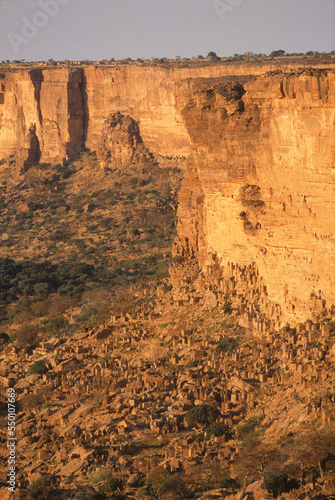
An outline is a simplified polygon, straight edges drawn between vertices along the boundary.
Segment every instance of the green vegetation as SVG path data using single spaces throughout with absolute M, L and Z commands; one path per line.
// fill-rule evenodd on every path
M 27 493 L 27 497 L 26 495 L 27 500 L 48 500 L 57 493 L 57 487 L 59 483 L 59 477 L 51 474 L 46 474 L 41 476 L 30 484 Z
M 98 486 L 98 491 L 92 491 L 93 494 L 98 493 L 101 495 L 101 498 L 107 498 L 106 494 L 115 492 L 123 489 L 123 484 L 121 479 L 117 477 L 112 475 L 110 469 L 100 469 L 92 474 L 91 483 Z
M 77 319 L 78 322 L 88 323 L 89 325 L 93 326 L 99 315 L 99 310 L 95 307 L 87 307 L 82 309 L 80 314 L 78 318 Z
M 34 362 L 31 369 L 31 373 L 34 374 L 42 375 L 48 372 L 48 369 L 44 361 L 43 360 L 39 360 Z
M 198 425 L 210 425 L 210 426 L 216 422 L 220 415 L 220 411 L 218 409 L 208 405 L 204 404 L 205 405 L 200 405 L 196 406 L 187 412 L 185 418 L 190 428 L 191 427 L 195 427 Z
M 119 60 L 115 60 L 114 58 L 104 59 L 98 62 L 89 60 L 84 60 L 76 62 L 65 60 L 57 62 L 51 59 L 47 61 L 31 62 L 23 60 L 8 60 L 0 62 L 0 65 L 6 67 L 11 64 L 21 67 L 31 67 L 40 64 L 46 65 L 51 67 L 62 66 L 87 66 L 99 64 L 101 66 L 125 66 L 129 65 L 150 66 L 161 66 L 167 68 L 171 66 L 188 67 L 201 66 L 211 64 L 240 63 L 256 63 L 269 62 L 275 59 L 279 61 L 307 61 L 311 64 L 319 62 L 330 62 L 335 56 L 335 51 L 326 52 L 312 51 L 308 51 L 305 53 L 298 52 L 288 53 L 282 49 L 272 51 L 269 55 L 262 53 L 255 53 L 248 51 L 242 54 L 235 53 L 234 55 L 226 57 L 220 57 L 215 51 L 210 51 L 206 57 L 202 55 L 195 56 L 191 58 L 183 58 L 178 55 L 173 59 L 169 59 L 165 57 L 156 57 L 149 59 L 136 58 L 136 61 L 129 57 Z
M 163 474 L 163 473 L 149 480 L 143 487 L 138 490 L 138 495 L 141 497 L 147 497 L 153 500 L 164 498 L 166 494 L 171 495 L 171 498 L 177 499 L 186 498 L 192 498 L 185 482 L 181 475 L 179 473 L 167 474 Z
M 218 344 L 215 351 L 225 353 L 229 352 L 229 353 L 233 352 L 237 345 L 238 345 L 239 341 L 237 338 L 233 337 L 224 337 Z
M 229 493 L 234 493 L 238 490 L 240 486 L 237 480 L 233 478 L 231 478 L 230 471 L 229 467 L 225 468 L 221 471 L 220 487 L 223 488 L 227 489 Z
M 189 365 L 190 368 L 194 368 L 199 366 L 202 362 L 202 360 L 194 360 L 190 362 Z
M 85 289 L 85 281 L 94 277 L 94 266 L 83 263 L 75 259 L 72 259 L 54 264 L 49 261 L 38 262 L 26 259 L 16 262 L 8 257 L 0 258 L 0 301 L 4 304 L 8 304 L 24 296 L 34 296 L 37 298 L 45 298 L 51 293 L 59 292 L 61 295 L 80 296 Z
M 230 301 L 226 301 L 223 308 L 223 312 L 226 314 L 230 314 L 232 311 L 232 306 Z
M 106 493 L 99 491 L 95 490 L 93 487 L 89 487 L 84 491 L 79 492 L 73 497 L 77 500 L 107 500 L 107 498 Z
M 152 161 L 139 165 L 131 164 L 126 171 L 115 170 L 101 173 L 97 182 L 92 174 L 80 192 L 73 192 L 73 186 L 82 181 L 81 171 L 95 172 L 97 160 L 95 152 L 82 150 L 70 160 L 55 165 L 39 164 L 31 167 L 21 178 L 28 186 L 19 192 L 7 191 L 4 182 L 0 199 L 0 230 L 7 235 L 0 243 L 0 322 L 7 323 L 14 321 L 19 324 L 44 316 L 60 316 L 49 309 L 50 300 L 56 296 L 74 300 L 70 305 L 80 304 L 84 294 L 94 290 L 107 289 L 113 294 L 134 284 L 167 278 L 171 259 L 170 248 L 176 232 L 175 210 L 177 203 L 177 193 L 182 173 L 177 167 L 160 167 Z M 53 323 L 41 323 L 41 332 L 48 333 L 67 330 L 67 324 L 57 324 Z M 95 311 L 82 311 L 78 321 L 93 325 L 100 315 Z M 31 176 L 34 180 L 34 189 L 29 189 Z M 165 285 L 165 293 L 169 292 L 172 287 Z M 38 185 L 35 175 L 38 171 Z
M 62 316 L 61 316 L 59 317 L 58 317 L 47 319 L 41 321 L 41 327 L 42 331 L 53 334 L 62 331 L 67 331 L 69 327 L 69 323 L 67 319 Z
M 206 429 L 207 437 L 210 438 L 211 436 L 218 437 L 226 435 L 224 436 L 229 436 L 230 432 L 230 430 L 229 425 L 219 421 L 218 422 L 214 422 L 211 426 Z
M 12 338 L 14 341 L 14 337 L 17 341 L 19 346 L 26 348 L 27 353 L 32 346 L 36 346 L 36 341 L 39 331 L 38 326 L 30 323 L 26 323 L 19 327 Z
M 240 423 L 237 428 L 237 436 L 238 440 L 242 442 L 242 447 L 251 447 L 259 443 L 260 443 L 261 437 L 264 431 L 260 428 L 262 420 L 263 420 L 263 416 L 256 416 L 248 419 Z
M 288 492 L 299 487 L 299 482 L 293 478 L 289 480 L 288 475 L 284 472 L 280 471 L 278 472 L 273 472 L 266 475 L 264 483 L 265 484 L 265 488 L 277 498 L 280 494 Z

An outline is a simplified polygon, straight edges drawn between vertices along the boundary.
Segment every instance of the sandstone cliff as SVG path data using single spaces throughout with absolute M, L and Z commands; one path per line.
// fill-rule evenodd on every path
M 85 106 L 82 88 L 82 74 L 80 70 L 74 70 L 60 69 L 56 72 L 48 69 L 42 70 L 37 68 L 30 71 L 13 71 L 0 74 L 3 102 L 0 106 L 0 149 L 2 159 L 11 155 L 19 156 L 23 163 L 39 160 L 45 162 L 62 159 L 78 150 L 84 144 Z
M 214 306 L 220 296 L 226 299 L 231 293 L 235 296 L 251 294 L 241 308 L 249 323 L 257 312 L 278 323 L 288 319 L 295 322 L 305 319 L 312 312 L 319 313 L 334 302 L 334 168 L 334 71 L 325 69 L 299 70 L 295 67 L 283 67 L 283 72 L 273 72 L 274 66 L 222 65 L 197 68 L 164 68 L 131 65 L 127 66 L 40 69 L 3 71 L 0 75 L 0 158 L 18 157 L 21 168 L 27 169 L 31 163 L 60 161 L 85 146 L 91 149 L 100 149 L 102 162 L 115 155 L 124 161 L 124 154 L 134 153 L 134 143 L 117 153 L 112 141 L 116 130 L 107 119 L 116 112 L 129 117 L 131 129 L 137 121 L 138 129 L 123 137 L 127 142 L 137 135 L 154 156 L 190 157 L 179 199 L 179 241 L 176 246 L 175 256 L 193 258 L 173 271 L 176 285 L 182 290 L 179 299 L 201 301 L 203 296 Z M 220 277 L 229 282 L 208 287 L 203 278 L 213 264 L 221 273 Z
M 244 84 L 214 80 L 210 82 L 194 80 L 181 83 L 176 90 L 177 107 L 192 141 L 193 150 L 180 194 L 179 223 L 179 240 L 174 253 L 179 258 L 195 256 L 197 269 L 191 280 L 199 283 L 202 270 L 213 264 L 213 257 L 226 271 L 226 278 L 235 280 L 230 289 L 238 294 L 239 284 L 248 275 L 249 284 L 259 289 L 254 311 L 245 306 L 240 312 L 264 311 L 265 316 L 276 317 L 278 311 L 272 304 L 279 304 L 285 320 L 296 322 L 306 318 L 311 313 L 319 313 L 334 302 L 334 273 L 335 183 L 334 170 L 335 148 L 335 74 L 331 71 L 309 70 L 287 75 L 281 73 L 269 74 L 250 80 Z M 254 271 L 247 271 L 249 264 L 254 264 Z M 227 267 L 229 262 L 233 264 L 234 273 Z M 214 291 L 217 299 L 220 286 Z M 179 281 L 184 273 L 177 272 Z
M 92 65 L 80 68 L 67 67 L 22 69 L 5 69 L 0 72 L 0 159 L 19 154 L 21 161 L 40 159 L 41 162 L 60 161 L 83 146 L 96 150 L 100 141 L 102 131 L 106 119 L 112 113 L 120 112 L 139 121 L 141 137 L 149 150 L 158 155 L 188 156 L 190 149 L 190 139 L 180 115 L 176 113 L 174 91 L 175 84 L 186 79 L 219 77 L 233 75 L 259 75 L 276 68 L 275 64 L 268 65 L 227 64 L 190 68 L 142 66 L 138 65 L 102 67 Z M 286 72 L 292 71 L 297 67 L 293 64 L 282 66 Z

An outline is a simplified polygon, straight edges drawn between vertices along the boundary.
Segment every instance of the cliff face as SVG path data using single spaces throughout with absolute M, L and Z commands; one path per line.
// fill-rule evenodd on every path
M 194 145 L 180 196 L 179 223 L 179 242 L 175 250 L 176 256 L 195 256 L 199 270 L 204 270 L 213 263 L 213 256 L 227 272 L 227 278 L 233 277 L 227 263 L 233 263 L 237 294 L 247 272 L 250 280 L 257 281 L 261 292 L 256 301 L 267 317 L 276 316 L 278 311 L 272 304 L 279 304 L 285 320 L 295 322 L 305 319 L 312 312 L 317 313 L 334 302 L 335 238 L 335 178 L 334 173 L 335 151 L 335 72 L 311 70 L 290 75 L 275 74 L 258 77 L 242 85 L 238 83 L 188 81 L 179 85 L 176 90 L 177 106 Z M 246 271 L 251 263 L 255 272 Z
M 60 160 L 73 153 L 83 145 L 84 135 L 85 112 L 84 97 L 82 89 L 82 75 L 80 70 L 70 71 L 66 69 L 57 70 L 59 71 L 35 69 L 30 71 L 15 71 L 1 74 L 2 102 L 0 106 L 0 153 L 2 158 L 12 155 L 18 156 L 24 165 L 30 161 L 38 160 L 45 162 Z
M 194 295 L 194 301 L 201 301 L 202 293 L 209 297 L 204 278 L 213 267 L 220 269 L 225 281 L 223 285 L 211 285 L 211 302 L 214 306 L 220 294 L 225 298 L 231 290 L 237 296 L 254 290 L 247 303 L 255 303 L 264 316 L 278 322 L 286 318 L 296 322 L 334 302 L 334 246 L 335 224 L 334 215 L 335 95 L 334 70 L 283 68 L 285 72 L 264 73 L 272 67 L 242 65 L 176 69 L 167 69 L 132 65 L 108 68 L 99 67 L 16 70 L 0 73 L 0 159 L 13 155 L 17 156 L 23 169 L 35 162 L 60 161 L 83 146 L 102 151 L 101 162 L 116 154 L 114 139 L 119 132 L 107 120 L 119 112 L 127 118 L 120 128 L 123 139 L 129 145 L 129 126 L 153 155 L 172 156 L 190 156 L 179 198 L 179 237 L 174 254 L 181 260 L 192 256 L 190 263 L 175 268 L 172 273 L 179 288 L 181 301 Z M 256 311 L 244 304 L 241 311 L 251 315 Z M 123 159 L 124 150 L 119 148 Z
M 27 164 L 37 158 L 44 162 L 60 161 L 83 145 L 95 151 L 99 145 L 105 121 L 110 114 L 118 112 L 131 117 L 139 122 L 141 135 L 148 149 L 157 155 L 180 156 L 188 156 L 190 149 L 190 139 L 180 115 L 176 113 L 174 91 L 175 84 L 186 79 L 218 77 L 230 75 L 257 75 L 274 68 L 276 65 L 223 65 L 194 68 L 179 68 L 145 67 L 137 65 L 106 67 L 92 66 L 77 68 L 58 67 L 50 69 L 37 67 L 31 70 L 17 69 L 0 71 L 0 159 L 19 154 L 21 161 Z M 283 69 L 290 71 L 292 67 Z

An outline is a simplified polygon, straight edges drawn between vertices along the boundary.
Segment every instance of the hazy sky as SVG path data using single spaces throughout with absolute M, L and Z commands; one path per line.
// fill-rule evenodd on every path
M 259 53 L 269 53 L 273 50 L 282 49 L 288 52 L 305 52 L 309 50 L 326 51 L 335 50 L 335 0 L 0 0 L 0 61 L 9 59 L 44 60 L 51 58 L 58 60 L 106 59 L 166 57 L 207 55 L 208 51 L 214 51 L 220 56 L 227 56 L 248 51 Z

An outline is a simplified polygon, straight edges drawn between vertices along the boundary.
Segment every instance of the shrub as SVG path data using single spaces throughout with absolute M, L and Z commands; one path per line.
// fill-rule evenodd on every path
M 73 172 L 74 171 L 70 168 L 69 167 L 66 161 L 65 161 L 63 165 L 59 164 L 56 165 L 52 168 L 56 171 L 55 172 L 53 175 L 56 181 L 62 179 L 60 180 L 64 180 L 71 176 L 71 175 Z
M 226 314 L 230 314 L 232 311 L 232 306 L 230 301 L 226 301 L 223 308 L 223 312 Z
M 149 481 L 146 485 L 138 490 L 139 497 L 140 496 L 144 496 L 142 495 L 149 496 L 150 500 L 154 500 L 158 498 L 158 495 L 157 488 L 154 486 L 152 481 Z
M 41 321 L 41 325 L 44 331 L 48 333 L 56 333 L 60 331 L 67 330 L 69 326 L 69 323 L 67 319 L 62 316 L 60 316 L 55 318 L 47 319 Z
M 235 492 L 240 488 L 238 481 L 232 478 L 223 478 L 220 484 L 220 488 L 224 488 L 234 493 Z
M 251 444 L 259 442 L 259 438 L 261 433 L 262 433 L 262 429 L 257 429 L 260 425 L 263 418 L 262 416 L 256 416 L 248 419 L 239 424 L 237 428 L 237 436 L 238 440 L 243 441 L 245 445 Z
M 228 435 L 230 430 L 229 425 L 219 421 L 218 422 L 214 422 L 211 426 L 206 429 L 208 439 L 212 436 L 217 437 L 219 437 L 224 435 Z
M 192 368 L 194 368 L 198 366 L 202 363 L 202 360 L 201 360 L 197 359 L 199 360 L 194 360 L 189 363 L 189 367 Z
M 92 487 L 88 487 L 86 490 L 76 494 L 75 499 L 82 500 L 106 500 L 107 498 L 106 494 L 102 492 L 98 491 L 97 491 Z
M 276 473 L 272 473 L 265 476 L 265 488 L 277 498 L 278 495 L 287 491 L 288 477 L 286 473 L 282 472 L 274 472 Z
M 15 336 L 18 343 L 20 347 L 27 347 L 35 343 L 39 332 L 39 330 L 37 326 L 32 324 L 26 324 L 28 325 L 23 325 L 15 332 Z
M 218 409 L 213 407 L 209 405 L 203 404 L 205 405 L 200 405 L 196 406 L 187 412 L 185 417 L 187 422 L 190 427 L 194 427 L 198 425 L 212 425 L 217 419 L 221 415 Z
M 218 344 L 216 348 L 216 351 L 225 353 L 228 352 L 233 352 L 238 343 L 238 339 L 233 337 L 224 337 Z
M 50 496 L 56 489 L 59 483 L 59 478 L 51 474 L 48 474 L 41 476 L 30 484 L 28 488 L 28 491 L 32 500 L 49 500 Z
M 277 472 L 271 473 L 265 476 L 265 486 L 268 491 L 273 494 L 276 499 L 280 494 L 291 491 L 291 490 L 299 488 L 299 484 L 297 480 L 293 478 L 289 480 L 287 474 L 284 472 L 281 471 Z
M 47 373 L 48 371 L 48 369 L 44 361 L 43 360 L 39 360 L 34 362 L 31 368 L 31 373 L 33 374 L 37 374 L 42 375 Z
M 177 499 L 182 498 L 188 498 L 188 492 L 185 483 L 183 479 L 178 472 L 170 475 L 161 474 L 148 482 L 145 486 L 139 489 L 139 496 L 145 495 L 154 500 L 164 498 L 166 494 L 171 495 L 171 498 Z
M 71 237 L 71 236 L 66 229 L 62 228 L 57 228 L 53 233 L 49 235 L 49 240 L 54 241 L 52 242 L 68 241 Z
M 122 481 L 119 479 L 113 476 L 108 478 L 101 488 L 101 491 L 105 493 L 114 492 L 122 488 Z
M 1 332 L 0 335 L 0 345 L 4 345 L 4 344 L 8 343 L 9 339 L 9 337 L 7 333 L 3 332 Z
M 78 321 L 87 322 L 91 322 L 95 320 L 99 312 L 95 307 L 89 307 L 87 308 L 83 308 L 78 318 L 77 319 Z
M 137 177 L 131 177 L 129 181 L 130 186 L 134 187 L 138 184 L 138 180 L 139 181 Z
M 50 291 L 50 286 L 48 283 L 42 282 L 38 282 L 40 283 L 35 284 L 33 288 L 34 292 L 35 295 L 40 298 L 45 298 L 49 295 Z
M 25 352 L 29 355 L 31 355 L 33 352 L 39 345 L 38 343 L 33 343 L 31 344 L 26 346 L 25 348 Z
M 229 467 L 222 469 L 222 474 L 220 483 L 220 487 L 228 490 L 233 493 L 237 490 L 238 490 L 240 486 L 236 479 L 231 478 L 230 473 Z
M 186 487 L 183 479 L 178 473 L 174 473 L 163 478 L 158 486 L 158 494 L 170 493 L 174 495 L 174 498 L 178 498 L 179 496 L 184 497 L 186 496 Z

